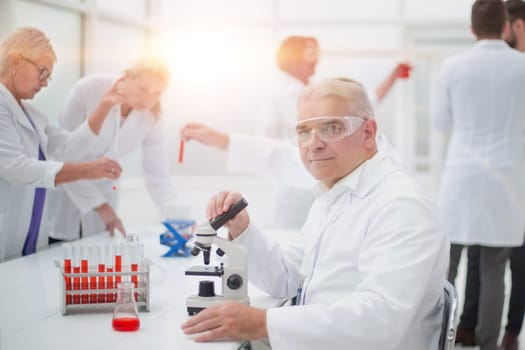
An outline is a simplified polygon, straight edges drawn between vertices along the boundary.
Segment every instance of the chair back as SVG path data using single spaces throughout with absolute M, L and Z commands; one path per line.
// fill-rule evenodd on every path
M 458 299 L 457 292 L 454 286 L 449 282 L 445 280 L 444 291 L 444 308 L 443 315 L 441 332 L 439 344 L 439 350 L 453 350 L 456 334 L 456 329 L 458 313 Z

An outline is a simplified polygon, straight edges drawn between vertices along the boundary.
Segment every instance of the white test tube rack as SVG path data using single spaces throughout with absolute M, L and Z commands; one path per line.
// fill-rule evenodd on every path
M 136 296 L 136 304 L 138 310 L 150 311 L 150 298 L 151 294 L 150 273 L 151 260 L 146 258 L 139 264 L 140 268 L 136 271 L 130 271 L 127 268 L 126 271 L 112 272 L 65 273 L 63 264 L 56 260 L 54 261 L 55 265 L 59 270 L 61 274 L 61 311 L 62 315 L 66 315 L 76 311 L 80 313 L 93 311 L 97 312 L 110 311 L 112 312 L 117 304 L 116 299 L 117 289 L 116 282 L 114 282 L 114 288 L 98 288 L 92 289 L 89 285 L 86 289 L 83 285 L 80 289 L 66 288 L 66 282 L 68 279 L 71 287 L 75 278 L 87 278 L 89 282 L 91 277 L 95 277 L 98 281 L 100 276 L 104 278 L 111 277 L 116 281 L 116 277 L 120 277 L 122 281 L 131 280 L 132 276 L 136 276 L 138 280 L 137 285 L 134 289 L 134 293 Z M 97 295 L 96 301 L 92 302 L 91 295 Z M 80 302 L 75 304 L 75 295 Z M 86 295 L 88 299 L 87 303 L 83 302 Z M 110 294 L 112 302 L 107 301 Z M 103 302 L 98 298 L 103 295 Z

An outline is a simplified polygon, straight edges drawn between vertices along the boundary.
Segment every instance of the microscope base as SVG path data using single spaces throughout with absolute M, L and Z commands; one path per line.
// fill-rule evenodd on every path
M 208 307 L 218 304 L 220 304 L 226 301 L 232 301 L 244 304 L 249 305 L 249 296 L 239 300 L 237 299 L 226 299 L 221 295 L 217 295 L 213 297 L 201 297 L 197 295 L 192 295 L 188 297 L 186 303 L 189 316 L 194 315 Z

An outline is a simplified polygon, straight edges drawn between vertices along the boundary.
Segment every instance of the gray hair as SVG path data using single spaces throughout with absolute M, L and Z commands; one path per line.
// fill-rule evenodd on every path
M 346 101 L 350 107 L 349 114 L 369 118 L 374 118 L 373 109 L 370 100 L 362 84 L 354 80 L 347 78 L 330 78 L 313 83 L 305 87 L 299 98 L 299 104 L 303 101 L 309 99 L 330 97 Z
M 25 56 L 32 59 L 36 59 L 43 56 L 49 58 L 54 62 L 56 61 L 56 55 L 49 40 L 42 31 L 33 27 L 21 27 L 12 32 L 4 39 L 0 45 L 0 75 L 5 74 L 10 69 L 13 58 L 20 56 Z

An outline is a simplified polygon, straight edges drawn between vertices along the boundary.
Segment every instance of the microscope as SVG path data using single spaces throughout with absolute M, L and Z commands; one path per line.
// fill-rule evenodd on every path
M 222 278 L 222 289 L 223 295 L 219 295 L 215 294 L 214 285 L 214 281 L 210 280 L 200 280 L 198 295 L 190 295 L 187 299 L 186 303 L 188 314 L 193 315 L 210 306 L 229 300 L 245 304 L 249 304 L 249 299 L 247 291 L 247 252 L 245 248 L 230 241 L 217 236 L 216 231 L 248 205 L 247 201 L 241 197 L 230 209 L 209 223 L 202 224 L 196 228 L 194 246 L 190 254 L 197 256 L 202 250 L 204 262 L 204 266 L 193 266 L 189 269 L 185 271 L 185 275 L 202 276 L 213 276 Z M 216 253 L 221 257 L 225 254 L 229 257 L 229 264 L 225 266 L 222 262 L 219 266 L 209 266 L 210 262 L 210 255 L 213 243 L 218 247 Z

